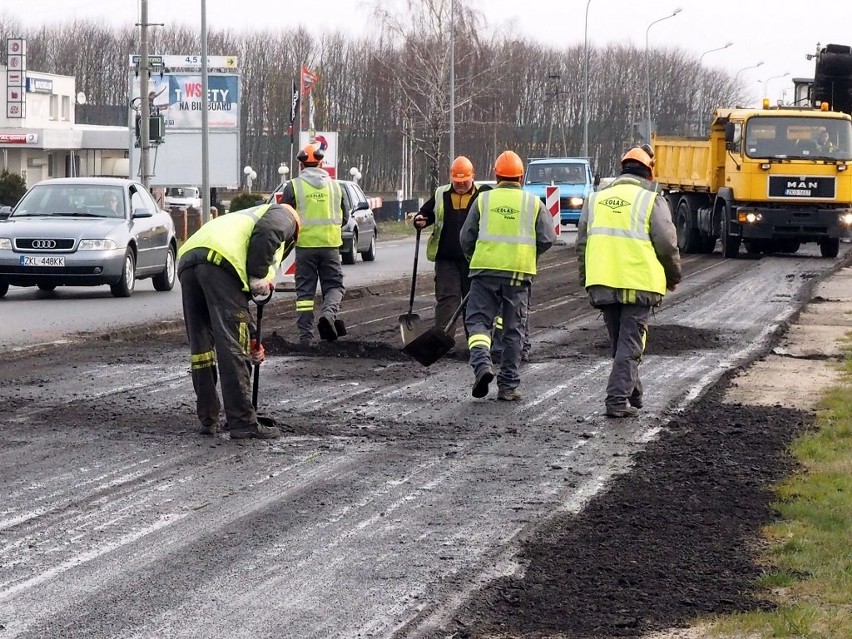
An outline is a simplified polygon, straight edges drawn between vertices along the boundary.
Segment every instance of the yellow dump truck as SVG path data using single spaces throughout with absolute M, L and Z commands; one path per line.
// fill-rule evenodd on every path
M 656 136 L 653 141 L 656 162 L 655 178 L 670 202 L 681 251 L 687 253 L 712 253 L 719 238 L 724 257 L 737 257 L 741 243 L 748 253 L 795 253 L 803 242 L 817 242 L 823 257 L 837 257 L 840 239 L 852 237 L 852 121 L 847 114 L 827 110 L 827 104 L 818 109 L 782 107 L 770 108 L 765 100 L 762 108 L 717 109 L 713 114 L 709 138 Z

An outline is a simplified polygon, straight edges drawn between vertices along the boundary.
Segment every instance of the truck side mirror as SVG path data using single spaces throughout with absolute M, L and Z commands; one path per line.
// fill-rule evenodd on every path
M 735 133 L 735 126 L 733 122 L 728 122 L 725 126 L 725 140 L 727 145 L 731 145 L 734 141 Z
M 601 179 L 601 178 L 599 174 L 595 174 L 594 177 L 593 183 L 595 187 L 598 187 L 600 185 Z

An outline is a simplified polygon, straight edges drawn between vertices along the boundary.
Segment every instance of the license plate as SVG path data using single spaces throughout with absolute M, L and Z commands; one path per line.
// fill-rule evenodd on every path
M 20 256 L 20 265 L 27 267 L 65 267 L 65 256 L 25 256 Z

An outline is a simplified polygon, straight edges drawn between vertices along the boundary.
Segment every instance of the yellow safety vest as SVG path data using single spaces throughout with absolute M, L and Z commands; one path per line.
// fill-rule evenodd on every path
M 586 286 L 599 285 L 617 289 L 639 290 L 666 294 L 666 279 L 664 269 L 657 257 L 650 237 L 651 215 L 657 193 L 630 182 L 609 187 L 592 195 L 589 202 L 588 239 L 585 254 Z
M 451 185 L 444 185 L 437 188 L 434 195 L 435 207 L 435 220 L 433 229 L 427 245 L 427 258 L 431 261 L 435 261 L 439 246 L 440 236 L 442 231 L 444 218 L 444 194 L 451 189 Z
M 540 199 L 520 189 L 498 187 L 480 194 L 475 201 L 475 212 L 479 217 L 479 234 L 470 264 L 470 270 L 490 270 L 505 271 L 532 275 L 536 275 L 536 240 L 535 227 L 540 208 Z
M 322 188 L 316 188 L 302 178 L 294 178 L 292 181 L 296 204 L 296 208 L 301 218 L 301 226 L 298 236 L 296 246 L 303 248 L 335 248 L 342 245 L 341 227 L 343 219 L 340 207 L 342 192 L 339 183 L 335 180 L 331 180 L 327 186 Z
M 218 265 L 224 259 L 233 267 L 240 278 L 244 291 L 249 292 L 249 278 L 246 267 L 249 242 L 255 225 L 271 206 L 270 203 L 230 213 L 210 220 L 188 238 L 178 251 L 179 257 L 196 248 L 209 248 L 207 260 Z M 282 243 L 275 254 L 273 262 L 268 271 L 267 278 L 274 279 L 285 250 L 285 243 Z

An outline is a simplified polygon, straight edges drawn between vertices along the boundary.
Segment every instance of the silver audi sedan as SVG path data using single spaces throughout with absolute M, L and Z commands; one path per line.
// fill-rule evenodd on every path
M 137 279 L 151 278 L 156 291 L 169 291 L 174 287 L 177 244 L 174 225 L 170 215 L 159 208 L 144 186 L 132 180 L 116 178 L 62 178 L 42 181 L 30 188 L 13 209 L 0 212 L 0 297 L 6 296 L 9 286 L 35 286 L 48 292 L 62 285 L 79 286 L 109 285 L 114 297 L 129 297 L 133 293 Z

